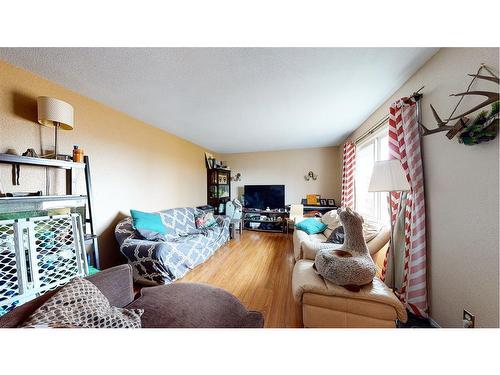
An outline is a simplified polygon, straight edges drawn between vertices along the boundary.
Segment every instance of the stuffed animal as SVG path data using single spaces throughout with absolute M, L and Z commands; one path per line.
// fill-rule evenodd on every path
M 352 291 L 359 291 L 360 286 L 371 283 L 376 273 L 376 267 L 370 255 L 363 236 L 363 219 L 360 215 L 349 208 L 344 209 L 340 208 L 336 211 L 344 228 L 345 236 L 343 246 L 339 249 L 324 249 L 318 252 L 315 258 L 315 267 L 318 273 L 326 279 L 337 285 L 343 286 Z

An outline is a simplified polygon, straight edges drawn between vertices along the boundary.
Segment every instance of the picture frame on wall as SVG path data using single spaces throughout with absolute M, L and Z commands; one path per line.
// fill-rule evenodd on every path
M 319 201 L 321 206 L 326 206 L 327 204 L 327 199 L 320 199 Z
M 333 199 L 327 199 L 327 206 L 334 207 L 335 205 L 335 200 Z

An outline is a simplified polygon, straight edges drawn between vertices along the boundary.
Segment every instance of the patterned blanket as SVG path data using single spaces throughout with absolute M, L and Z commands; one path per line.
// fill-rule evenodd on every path
M 176 208 L 159 212 L 165 226 L 174 230 L 177 236 L 167 241 L 153 241 L 145 240 L 136 233 L 132 226 L 132 220 L 129 216 L 118 223 L 115 230 L 115 235 L 123 255 L 127 258 L 129 263 L 133 268 L 135 281 L 145 284 L 168 284 L 183 276 L 189 271 L 206 260 L 229 239 L 229 217 L 217 216 L 217 225 L 207 229 L 197 229 L 195 225 L 195 215 L 198 211 L 194 208 Z

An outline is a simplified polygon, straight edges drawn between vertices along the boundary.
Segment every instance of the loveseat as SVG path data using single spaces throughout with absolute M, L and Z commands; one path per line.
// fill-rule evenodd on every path
M 321 221 L 329 227 L 322 232 L 310 235 L 299 229 L 295 229 L 293 237 L 295 264 L 292 277 L 292 292 L 295 300 L 301 305 L 302 313 L 302 322 L 304 327 L 319 328 L 388 328 L 395 327 L 398 320 L 403 322 L 407 321 L 407 313 L 403 305 L 391 290 L 380 279 L 381 271 L 387 250 L 390 237 L 390 230 L 388 226 L 379 227 L 365 223 L 363 232 L 368 249 L 377 267 L 377 274 L 372 283 L 361 287 L 360 292 L 354 292 L 330 282 L 317 273 L 314 267 L 316 253 L 321 250 L 331 250 L 342 247 L 343 245 L 325 242 L 335 228 L 341 225 L 335 210 L 322 215 Z
M 223 216 L 216 216 L 216 225 L 209 228 L 197 229 L 195 222 L 195 216 L 200 212 L 195 208 L 186 207 L 170 209 L 159 212 L 163 223 L 172 234 L 164 240 L 147 240 L 142 237 L 133 229 L 131 217 L 126 217 L 117 224 L 115 231 L 115 235 L 123 255 L 127 258 L 128 262 L 132 267 L 135 281 L 142 284 L 150 285 L 170 283 L 182 277 L 188 272 L 211 257 L 229 238 L 229 228 L 230 218 Z
M 293 235 L 293 245 L 295 262 L 301 259 L 310 259 L 314 260 L 316 252 L 326 247 L 330 249 L 339 248 L 343 245 L 339 244 L 325 243 L 333 230 L 341 225 L 335 209 L 324 214 L 321 218 L 317 219 L 323 222 L 327 227 L 323 232 L 315 234 L 309 234 L 299 229 L 295 228 Z M 377 274 L 380 275 L 382 265 L 385 258 L 385 254 L 387 250 L 390 237 L 390 227 L 386 225 L 381 226 L 371 223 L 364 223 L 364 234 L 368 249 L 377 266 L 378 271 Z M 297 218 L 296 223 L 304 219 L 302 218 Z
M 204 284 L 184 283 L 143 288 L 139 297 L 134 300 L 132 273 L 132 267 L 126 264 L 107 269 L 88 277 L 87 280 L 93 283 L 104 295 L 109 301 L 112 306 L 130 309 L 143 309 L 144 312 L 141 317 L 142 328 L 261 328 L 265 324 L 261 312 L 248 311 L 235 296 L 219 288 Z M 48 292 L 24 304 L 17 307 L 8 313 L 0 317 L 0 328 L 14 328 L 20 326 L 25 320 L 61 288 Z

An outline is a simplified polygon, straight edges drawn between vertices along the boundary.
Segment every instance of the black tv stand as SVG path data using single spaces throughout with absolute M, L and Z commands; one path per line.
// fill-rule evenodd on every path
M 333 210 L 337 210 L 339 208 L 336 206 L 331 206 L 311 205 L 304 205 L 303 209 L 304 215 L 309 214 L 315 213 L 317 212 L 323 214 L 329 211 Z M 290 205 L 287 205 L 286 208 L 289 212 L 290 208 Z
M 287 232 L 288 226 L 288 212 L 284 209 L 265 209 L 243 208 L 243 224 L 245 230 L 261 231 L 270 232 L 283 233 Z

